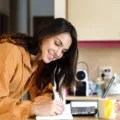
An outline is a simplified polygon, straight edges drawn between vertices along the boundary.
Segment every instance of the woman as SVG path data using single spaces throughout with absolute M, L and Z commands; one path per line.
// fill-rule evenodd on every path
M 61 114 L 64 109 L 64 105 L 57 101 L 51 99 L 51 95 L 51 91 L 49 91 L 49 87 L 51 88 L 53 83 L 56 82 L 57 89 L 61 95 L 62 88 L 70 88 L 74 83 L 74 75 L 75 73 L 78 54 L 77 43 L 77 37 L 75 29 L 71 23 L 66 20 L 62 18 L 56 18 L 49 23 L 45 25 L 32 37 L 19 33 L 11 35 L 1 35 L 0 38 L 0 95 L 0 120 L 4 119 L 7 120 L 11 118 L 13 120 L 22 120 L 28 117 L 36 115 L 54 115 Z M 27 91 L 29 91 L 31 96 L 31 101 L 20 100 Z M 49 92 L 50 94 L 45 94 Z

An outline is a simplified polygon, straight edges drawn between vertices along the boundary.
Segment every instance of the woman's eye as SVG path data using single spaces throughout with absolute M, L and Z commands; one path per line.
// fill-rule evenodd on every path
M 55 42 L 55 45 L 59 46 L 61 45 L 57 42 Z

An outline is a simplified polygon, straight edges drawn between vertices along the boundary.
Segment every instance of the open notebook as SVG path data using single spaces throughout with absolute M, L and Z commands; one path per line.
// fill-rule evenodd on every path
M 61 115 L 51 116 L 36 116 L 36 120 L 42 120 L 46 119 L 46 120 L 48 119 L 55 120 L 53 119 L 60 120 L 64 119 L 65 120 L 65 119 L 70 120 L 74 119 L 73 118 L 73 117 L 71 113 L 71 109 L 70 104 L 66 104 L 65 106 L 65 110 L 64 111 Z

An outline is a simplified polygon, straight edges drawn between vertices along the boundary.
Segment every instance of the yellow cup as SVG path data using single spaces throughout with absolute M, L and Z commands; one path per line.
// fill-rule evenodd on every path
M 99 99 L 98 102 L 98 114 L 99 118 L 110 119 L 112 119 L 116 117 L 116 113 L 115 109 L 116 107 L 115 102 L 116 104 L 116 99 Z

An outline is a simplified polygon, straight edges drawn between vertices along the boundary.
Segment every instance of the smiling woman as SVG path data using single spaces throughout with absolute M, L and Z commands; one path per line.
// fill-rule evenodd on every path
M 75 81 L 75 75 L 78 55 L 77 40 L 77 36 L 76 31 L 74 27 L 71 23 L 66 20 L 62 18 L 56 18 L 51 21 L 47 24 L 45 24 L 36 32 L 34 36 L 29 36 L 24 34 L 18 33 L 10 35 L 1 35 L 0 38 L 0 87 L 0 119 L 10 120 L 8 119 L 17 120 L 23 120 L 30 116 L 37 115 L 45 116 L 61 114 L 64 110 L 64 105 L 60 102 L 52 100 L 52 93 L 53 93 L 52 89 L 54 81 L 56 82 L 56 87 L 57 91 L 61 94 L 62 88 L 71 88 Z M 19 101 L 28 90 L 31 96 L 32 100 L 24 101 L 26 100 Z
M 67 51 L 71 45 L 72 44 L 72 40 L 70 34 L 66 32 L 64 33 L 62 33 L 58 35 L 53 36 L 47 39 L 43 40 L 41 48 L 42 54 L 41 52 L 41 56 L 45 63 L 49 63 L 55 60 L 57 60 L 63 57 L 64 53 L 67 52 Z

